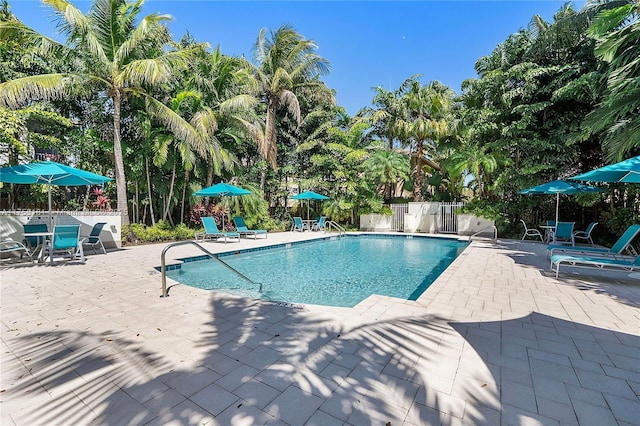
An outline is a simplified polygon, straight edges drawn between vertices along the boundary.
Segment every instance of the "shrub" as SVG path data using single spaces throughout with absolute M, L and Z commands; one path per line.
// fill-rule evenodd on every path
M 160 220 L 156 225 L 149 227 L 143 224 L 131 224 L 128 231 L 124 229 L 122 233 L 123 243 L 125 243 L 127 238 L 130 234 L 133 234 L 133 239 L 138 243 L 151 243 L 167 241 L 177 241 L 191 239 L 194 237 L 194 230 L 183 224 L 180 224 L 173 228 L 171 228 L 170 224 L 164 220 Z

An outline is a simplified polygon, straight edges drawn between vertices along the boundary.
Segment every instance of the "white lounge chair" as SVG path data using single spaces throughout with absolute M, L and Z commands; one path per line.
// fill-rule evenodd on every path
M 257 235 L 264 235 L 267 239 L 267 230 L 257 229 L 248 229 L 245 222 L 243 217 L 239 216 L 233 218 L 233 221 L 236 227 L 236 231 L 241 235 L 253 235 L 255 240 L 257 237 Z
M 631 272 L 636 271 L 640 271 L 640 256 L 638 256 L 634 259 L 625 259 L 609 257 L 595 256 L 565 255 L 553 255 L 551 259 L 551 271 L 555 271 L 556 278 L 558 278 L 560 267 L 563 264 L 567 266 L 585 268 L 589 268 L 601 270 L 614 270 Z
M 637 255 L 630 244 L 639 233 L 640 235 L 640 224 L 634 224 L 629 227 L 611 248 L 586 246 L 575 246 L 549 245 L 547 248 L 548 257 L 558 252 L 564 252 L 569 254 L 578 253 L 583 253 L 589 255 L 620 256 L 627 249 L 631 251 L 631 253 Z
M 204 227 L 204 231 L 195 233 L 195 241 L 201 240 L 212 239 L 224 238 L 224 242 L 227 243 L 228 238 L 235 238 L 239 241 L 240 237 L 240 233 L 231 231 L 221 232 L 218 228 L 213 217 L 202 217 L 202 223 Z
M 23 259 L 25 253 L 29 258 L 32 264 L 34 263 L 31 251 L 23 244 L 17 241 L 10 239 L 8 239 L 0 242 L 0 254 L 4 258 L 6 254 L 12 253 L 13 254 L 20 253 L 20 259 Z
M 529 228 L 524 220 L 520 220 L 523 225 L 525 229 L 525 233 L 523 235 L 522 240 L 525 240 L 526 237 L 533 237 L 540 238 L 541 241 L 543 241 L 543 237 L 541 233 L 538 229 L 533 228 Z

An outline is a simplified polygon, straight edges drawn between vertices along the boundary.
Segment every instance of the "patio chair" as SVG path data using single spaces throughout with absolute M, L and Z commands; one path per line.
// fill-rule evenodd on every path
M 574 239 L 584 240 L 586 242 L 592 245 L 593 247 L 594 243 L 592 239 L 591 234 L 593 230 L 598 223 L 599 222 L 591 222 L 584 231 L 575 231 L 574 234 Z
M 541 241 L 543 241 L 543 236 L 539 230 L 534 228 L 529 228 L 524 220 L 520 220 L 523 225 L 525 229 L 525 233 L 523 235 L 522 240 L 525 240 L 526 237 L 533 237 L 540 238 Z
M 225 245 L 227 242 L 228 238 L 237 238 L 239 242 L 240 235 L 238 232 L 234 232 L 230 231 L 222 232 L 219 230 L 213 217 L 202 217 L 202 223 L 204 227 L 204 231 L 195 233 L 195 237 L 196 241 L 200 240 L 224 238 Z
M 588 246 L 574 247 L 567 246 L 549 245 L 547 249 L 548 256 L 552 256 L 556 252 L 579 253 L 583 253 L 591 255 L 604 256 L 612 256 L 614 257 L 621 256 L 625 250 L 629 250 L 632 254 L 637 255 L 631 244 L 634 239 L 640 232 L 640 224 L 634 224 L 628 228 L 611 248 L 601 247 L 592 247 Z
M 95 224 L 92 229 L 88 236 L 81 236 L 82 241 L 84 246 L 90 246 L 95 254 L 97 246 L 101 247 L 102 251 L 106 256 L 106 250 L 101 239 L 100 234 L 102 230 L 107 223 L 101 222 Z
M 316 222 L 312 225 L 311 230 L 314 231 L 318 231 L 323 230 L 321 231 L 326 231 L 326 218 L 327 217 L 323 216 L 319 218 L 318 218 Z
M 631 272 L 636 271 L 640 271 L 640 256 L 636 256 L 634 260 L 597 256 L 582 256 L 575 254 L 577 255 L 553 255 L 551 259 L 551 271 L 554 271 L 554 264 L 555 266 L 555 276 L 558 278 L 560 267 L 563 264 L 574 267 L 598 269 L 599 270 L 615 270 Z
M 0 254 L 4 259 L 5 255 L 10 253 L 14 254 L 20 252 L 20 259 L 22 260 L 25 254 L 26 254 L 33 265 L 34 261 L 31 251 L 23 244 L 17 241 L 10 239 L 8 239 L 0 242 Z
M 295 232 L 297 231 L 302 232 L 306 230 L 306 228 L 303 221 L 301 217 L 294 217 L 293 220 L 293 224 L 291 230 L 291 231 Z
M 48 228 L 46 224 L 42 223 L 36 224 L 23 224 L 23 230 L 25 234 L 32 233 L 37 233 L 48 232 Z M 36 249 L 39 245 L 42 239 L 39 237 L 30 236 L 26 236 L 22 243 L 31 250 Z
M 241 235 L 239 236 L 246 235 L 253 235 L 255 240 L 257 237 L 257 235 L 264 235 L 267 239 L 267 231 L 259 229 L 259 230 L 248 229 L 244 220 L 242 216 L 233 217 L 233 221 L 236 227 L 236 231 Z
M 552 230 L 552 240 L 554 245 L 561 242 L 565 242 L 571 244 L 571 246 L 575 246 L 574 232 L 574 228 L 575 222 L 558 222 L 554 230 Z
M 79 238 L 80 225 L 57 225 L 54 227 L 52 239 L 46 241 L 45 251 L 47 249 L 50 260 L 50 264 L 54 265 L 54 253 L 61 253 L 68 256 L 69 260 L 80 259 L 81 263 L 85 262 L 82 242 Z

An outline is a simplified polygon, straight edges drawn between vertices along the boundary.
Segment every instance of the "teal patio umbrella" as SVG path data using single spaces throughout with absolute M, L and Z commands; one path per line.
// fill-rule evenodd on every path
M 239 196 L 251 194 L 251 191 L 226 183 L 222 182 L 212 186 L 202 189 L 194 193 L 194 195 L 201 196 L 207 196 L 211 197 L 216 196 Z M 223 223 L 223 232 L 225 229 L 225 223 Z
M 306 191 L 291 197 L 291 199 L 298 200 L 307 200 L 307 220 L 311 219 L 310 218 L 309 209 L 310 200 L 326 200 L 330 198 L 312 191 Z
M 110 178 L 52 161 L 49 160 L 41 162 L 37 162 L 26 164 L 0 168 L 0 182 L 18 184 L 46 184 L 48 187 L 48 199 L 49 215 L 51 216 L 52 208 L 51 185 L 66 186 L 71 186 L 94 185 L 103 184 L 111 180 Z
M 605 166 L 573 177 L 571 179 L 583 181 L 598 182 L 613 182 L 636 183 L 640 183 L 640 156 L 636 156 L 628 159 L 621 162 Z
M 226 183 L 219 183 L 214 185 L 200 190 L 194 193 L 199 196 L 238 196 L 251 194 L 251 191 Z
M 523 194 L 556 194 L 556 209 L 555 222 L 558 223 L 559 219 L 559 200 L 560 194 L 574 194 L 594 192 L 602 192 L 602 189 L 584 184 L 562 180 L 557 180 L 549 182 L 534 187 L 523 190 L 518 193 Z

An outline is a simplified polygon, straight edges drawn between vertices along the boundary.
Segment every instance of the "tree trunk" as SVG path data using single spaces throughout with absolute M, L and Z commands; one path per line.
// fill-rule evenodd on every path
M 278 169 L 277 162 L 277 139 L 276 116 L 276 110 L 275 103 L 270 100 L 267 107 L 265 125 L 265 136 L 264 145 L 260 147 L 261 154 L 274 171 Z
M 175 161 L 172 170 L 172 172 L 170 186 L 170 190 L 167 199 L 167 204 L 166 202 L 163 218 L 169 220 L 169 222 L 173 222 L 169 218 L 169 214 L 171 206 L 171 201 L 173 194 L 175 183 L 176 170 L 176 166 Z
M 91 188 L 90 184 L 89 186 L 88 184 L 86 191 L 85 197 L 83 205 L 83 211 L 86 211 L 88 206 Z
M 414 183 L 413 194 L 414 202 L 423 202 L 422 192 L 422 188 L 424 185 L 423 157 L 423 144 L 421 140 L 416 143 L 416 161 L 415 168 L 413 174 Z
M 180 219 L 180 223 L 184 223 L 185 202 L 186 196 L 186 191 L 189 179 L 189 174 L 190 176 L 189 170 L 185 170 L 185 175 L 183 188 L 182 195 L 181 208 Z
M 212 186 L 213 184 L 213 174 L 214 172 L 213 161 L 210 159 L 208 164 L 207 173 L 206 187 Z M 210 197 L 205 197 L 203 203 L 205 207 L 208 207 L 210 203 Z
M 116 90 L 112 97 L 114 110 L 113 122 L 114 126 L 114 147 L 115 171 L 117 194 L 117 208 L 121 214 L 121 223 L 123 228 L 129 227 L 130 223 L 128 210 L 127 191 L 127 187 L 124 166 L 120 130 L 121 106 L 121 94 L 119 90 Z
M 145 157 L 145 165 L 146 169 L 147 185 L 148 197 L 150 214 L 152 225 L 153 226 L 156 224 L 155 220 L 153 208 L 153 200 L 152 195 L 150 178 L 149 165 L 149 161 L 148 157 Z
M 265 199 L 265 194 L 266 174 L 266 168 L 264 168 L 261 172 L 260 184 L 260 188 L 261 196 Z
M 134 223 L 138 223 L 138 218 L 139 214 L 138 207 L 139 183 L 138 179 L 137 178 L 134 183 L 135 187 L 134 197 L 133 201 L 132 210 L 132 222 Z

